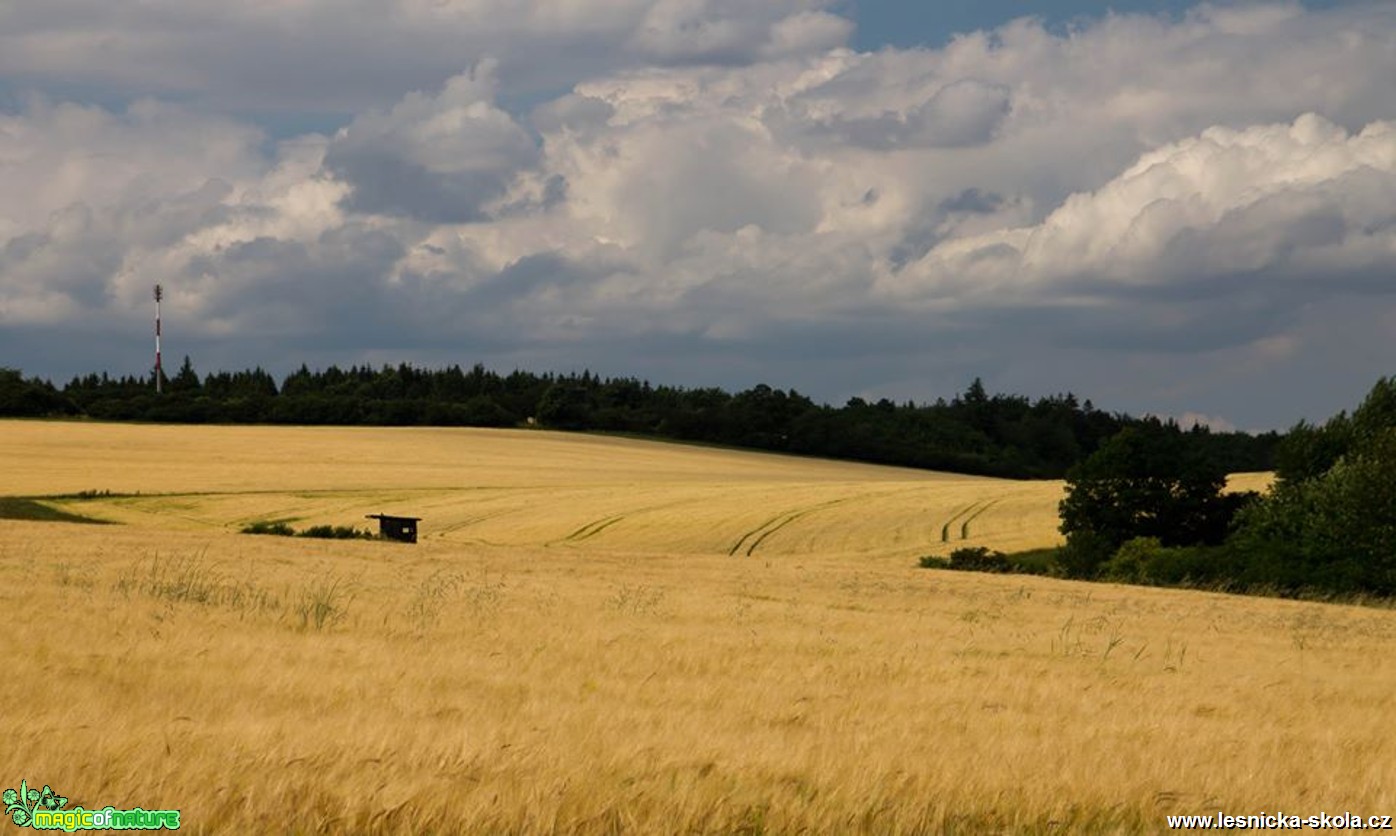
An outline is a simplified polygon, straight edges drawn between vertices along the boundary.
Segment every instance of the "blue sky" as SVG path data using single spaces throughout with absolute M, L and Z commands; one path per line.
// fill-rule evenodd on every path
M 1349 409 L 1396 360 L 1396 23 L 1392 2 L 1112 3 L 1042 3 L 857 0 L 570 0 L 565 4 L 503 0 L 363 0 L 347 15 L 340 0 L 301 0 L 293 18 L 281 6 L 193 0 L 18 0 L 0 6 L 0 275 L 0 364 L 59 379 L 93 370 L 139 374 L 150 367 L 150 285 L 165 284 L 165 352 L 202 370 L 409 362 L 595 372 L 683 385 L 745 388 L 763 382 L 838 404 L 850 396 L 926 401 L 953 395 L 978 376 L 992 389 L 1038 396 L 1071 390 L 1105 408 L 1264 430 Z M 1001 28 L 1029 12 L 1037 22 Z
M 1028 16 L 1040 17 L 1052 28 L 1097 18 L 1111 11 L 1122 14 L 1135 13 L 1178 17 L 1197 4 L 1186 0 L 1120 0 L 1106 4 L 1092 0 L 1052 0 L 1048 2 L 1025 3 L 1020 0 L 936 0 L 932 2 L 906 2 L 902 0 L 850 0 L 845 11 L 857 21 L 858 28 L 853 43 L 860 50 L 873 50 L 888 46 L 907 48 L 942 45 L 956 34 L 994 28 L 1013 18 Z M 1316 9 L 1345 5 L 1359 5 L 1361 0 L 1305 0 L 1305 6 Z
M 851 0 L 849 11 L 859 25 L 854 42 L 858 49 L 871 50 L 890 45 L 902 48 L 926 46 L 938 47 L 956 34 L 995 27 L 1011 19 L 1026 16 L 1039 16 L 1056 27 L 1080 18 L 1098 17 L 1108 8 L 1120 12 L 1142 12 L 1150 14 L 1178 14 L 1194 4 L 1179 0 L 1166 2 L 1131 0 L 1108 4 L 1083 0 L 1063 0 L 1026 4 L 1018 0 L 938 0 L 934 2 L 907 2 L 896 0 Z

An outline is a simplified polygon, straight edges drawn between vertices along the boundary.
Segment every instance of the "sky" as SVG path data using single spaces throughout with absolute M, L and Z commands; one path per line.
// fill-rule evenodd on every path
M 1280 429 L 1352 408 L 1378 378 L 1396 371 L 1396 2 L 1114 2 L 751 0 L 11 0 L 0 5 L 0 364 L 60 382 L 89 371 L 147 374 L 153 355 L 153 284 L 162 283 L 166 365 L 188 356 L 199 371 L 410 362 L 642 377 L 658 383 L 743 389 L 763 382 L 839 406 L 851 396 L 925 402 L 961 393 L 976 376 L 991 390 L 1038 397 L 1070 391 L 1104 409 L 1249 430 Z

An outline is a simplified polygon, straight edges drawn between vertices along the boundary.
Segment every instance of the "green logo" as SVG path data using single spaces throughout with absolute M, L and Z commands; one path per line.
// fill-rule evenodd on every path
M 42 791 L 28 788 L 26 781 L 22 781 L 19 790 L 5 789 L 1 798 L 5 805 L 5 814 L 11 817 L 14 824 L 21 826 L 32 826 L 36 810 L 56 811 L 65 806 L 68 799 L 55 794 L 49 786 L 45 785 Z
M 96 810 L 86 810 L 80 806 L 70 810 L 65 809 L 69 798 L 57 794 L 47 784 L 40 790 L 31 788 L 22 780 L 19 790 L 5 789 L 0 797 L 5 806 L 5 813 L 15 825 L 41 830 L 62 830 L 70 833 L 76 830 L 135 830 L 178 829 L 180 825 L 180 812 L 176 810 L 117 809 L 111 806 Z

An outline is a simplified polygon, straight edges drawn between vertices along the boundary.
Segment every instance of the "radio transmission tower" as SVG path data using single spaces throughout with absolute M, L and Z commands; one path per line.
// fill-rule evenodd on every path
M 155 284 L 154 289 L 155 311 L 155 385 L 157 394 L 162 393 L 162 381 L 163 377 L 161 355 L 161 319 L 160 308 L 163 295 L 163 290 L 161 284 Z

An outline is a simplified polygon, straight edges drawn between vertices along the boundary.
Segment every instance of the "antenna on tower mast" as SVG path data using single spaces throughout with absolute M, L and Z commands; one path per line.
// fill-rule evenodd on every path
M 155 330 L 155 385 L 157 394 L 162 393 L 162 381 L 163 377 L 161 355 L 161 318 L 160 307 L 163 296 L 163 287 L 157 283 L 154 287 L 154 298 L 156 307 Z

